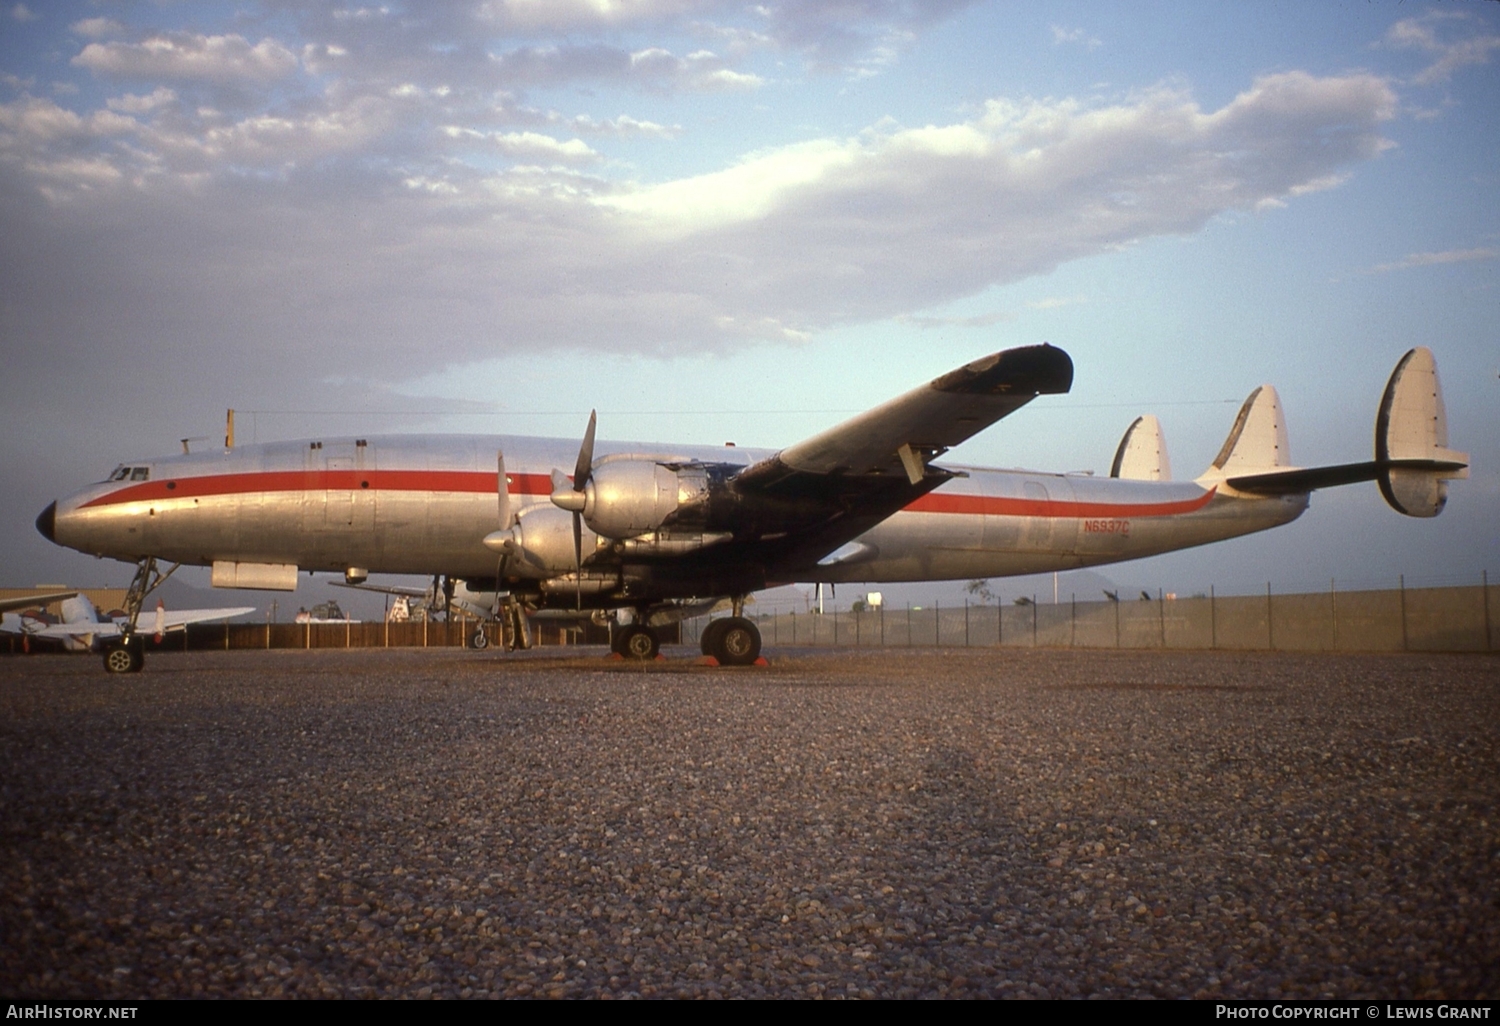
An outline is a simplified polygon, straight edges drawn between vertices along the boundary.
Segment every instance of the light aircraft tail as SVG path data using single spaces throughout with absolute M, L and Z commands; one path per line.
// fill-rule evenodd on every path
M 1229 491 L 1269 497 L 1305 493 L 1320 488 L 1376 479 L 1389 506 L 1405 515 L 1424 518 L 1439 515 L 1447 500 L 1447 480 L 1468 478 L 1468 454 L 1449 449 L 1446 415 L 1433 354 L 1425 347 L 1416 347 L 1402 356 L 1386 385 L 1376 416 L 1374 461 L 1312 468 L 1291 467 L 1284 417 L 1274 389 L 1267 385 L 1255 390 L 1246 401 L 1219 455 L 1198 483 L 1226 486 Z

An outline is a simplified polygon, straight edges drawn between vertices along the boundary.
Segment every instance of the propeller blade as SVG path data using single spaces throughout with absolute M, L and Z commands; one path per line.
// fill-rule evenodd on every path
M 592 409 L 575 468 L 572 487 L 575 492 L 583 492 L 591 473 L 596 430 L 597 416 L 597 411 Z
M 511 526 L 511 517 L 508 482 L 503 451 L 497 451 L 497 487 L 499 530 L 505 530 Z

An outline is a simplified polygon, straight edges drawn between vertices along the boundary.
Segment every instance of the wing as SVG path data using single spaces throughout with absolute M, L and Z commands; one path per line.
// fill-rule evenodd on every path
M 0 613 L 47 605 L 51 602 L 65 600 L 76 596 L 79 592 L 73 591 L 63 591 L 4 599 L 0 599 Z
M 256 612 L 255 607 L 229 607 L 212 609 L 168 611 L 162 616 L 161 629 L 167 631 L 183 630 L 188 624 L 228 619 Z M 112 637 L 120 634 L 125 623 L 125 617 L 96 623 L 57 624 L 41 633 L 58 636 L 94 634 L 104 637 Z M 142 635 L 157 632 L 158 626 L 154 611 L 147 610 L 142 612 L 137 622 L 137 633 Z
M 933 459 L 1041 395 L 1064 393 L 1071 389 L 1073 362 L 1062 349 L 1043 345 L 1003 351 L 977 360 L 745 469 L 731 481 L 744 520 L 735 534 L 756 537 L 770 568 L 786 569 L 813 562 L 953 477 L 953 473 L 930 465 Z

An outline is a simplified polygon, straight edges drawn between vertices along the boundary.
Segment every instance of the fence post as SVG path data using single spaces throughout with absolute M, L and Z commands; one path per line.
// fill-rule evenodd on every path
M 934 612 L 935 626 L 934 630 L 935 638 L 935 647 L 941 647 L 940 628 L 940 602 L 934 601 Z
M 970 623 L 969 602 L 965 598 L 964 608 L 965 618 L 964 616 L 965 630 L 965 647 L 970 647 Z
M 1215 587 L 1211 583 L 1210 594 L 1211 636 L 1211 648 L 1216 650 L 1217 646 L 1216 617 L 1216 598 Z
M 1336 584 L 1336 578 L 1330 578 L 1330 593 L 1332 624 L 1332 638 L 1331 651 L 1337 651 L 1338 633 L 1338 614 Z
M 1483 606 L 1485 629 L 1486 651 L 1492 650 L 1492 640 L 1487 573 L 1487 569 L 1482 572 L 1482 586 Z
M 1076 646 L 1076 593 L 1070 593 L 1070 649 Z
M 1003 616 L 1004 606 L 1003 599 L 997 596 L 997 647 L 1003 647 Z
M 1407 615 L 1404 582 L 1404 574 L 1399 575 L 1400 595 L 1400 608 L 1402 635 L 1402 651 L 1408 651 Z
M 1037 647 L 1037 605 L 1035 592 L 1032 597 L 1033 623 L 1033 648 Z
M 1274 651 L 1274 639 L 1272 613 L 1272 597 L 1271 584 L 1268 580 L 1266 592 L 1267 598 L 1266 610 L 1267 614 L 1268 650 Z

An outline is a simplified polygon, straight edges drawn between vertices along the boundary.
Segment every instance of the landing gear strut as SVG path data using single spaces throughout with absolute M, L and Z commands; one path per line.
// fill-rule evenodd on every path
M 137 622 L 146 598 L 171 576 L 180 565 L 174 563 L 166 572 L 161 572 L 154 557 L 145 557 L 138 562 L 136 572 L 125 596 L 125 609 L 128 618 L 119 637 L 105 646 L 103 660 L 105 671 L 112 674 L 141 672 L 144 662 L 144 642 L 136 633 Z

